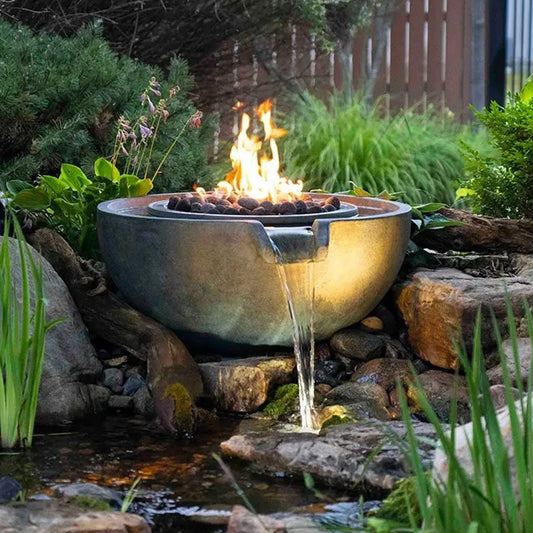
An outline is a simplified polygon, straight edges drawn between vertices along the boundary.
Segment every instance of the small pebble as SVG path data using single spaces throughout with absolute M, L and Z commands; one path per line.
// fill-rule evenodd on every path
M 260 207 L 262 207 L 266 210 L 268 211 L 272 211 L 274 207 L 274 204 L 270 201 L 266 200 L 260 203 Z
M 189 200 L 185 198 L 181 198 L 177 203 L 175 207 L 175 210 L 179 211 L 190 212 L 191 208 L 191 204 Z
M 340 209 L 341 206 L 339 198 L 336 196 L 331 196 L 325 200 L 325 204 L 333 205 L 335 209 Z
M 280 207 L 278 212 L 282 215 L 288 215 L 295 214 L 296 212 L 296 206 L 291 202 L 283 202 Z
M 236 209 L 232 207 L 227 207 L 223 212 L 223 214 L 228 215 L 238 215 L 239 213 L 240 212 Z
M 202 204 L 204 203 L 202 199 L 202 198 L 196 196 L 192 196 L 194 197 L 190 198 L 190 203 L 193 204 L 195 203 Z
M 226 209 L 227 209 L 226 206 L 225 206 L 221 204 L 218 204 L 214 207 L 216 207 L 217 212 L 223 214 Z
M 250 211 L 250 212 L 259 207 L 259 203 L 256 199 L 252 198 L 245 197 L 241 197 L 237 202 L 241 207 L 246 209 Z
M 366 329 L 370 331 L 382 331 L 384 327 L 382 320 L 378 317 L 374 316 L 368 316 L 360 322 L 362 326 Z
M 178 203 L 178 197 L 174 196 L 171 196 L 168 201 L 167 208 L 172 210 L 176 209 L 176 207 Z
M 308 207 L 308 209 L 307 211 L 309 214 L 320 213 L 322 212 L 322 208 L 318 205 L 313 205 L 312 207 Z
M 257 216 L 265 215 L 266 213 L 266 211 L 264 207 L 259 206 L 252 211 L 252 215 L 259 215 Z
M 250 215 L 251 213 L 252 212 L 248 209 L 244 207 L 241 207 L 239 210 L 238 214 L 243 215 Z
M 203 205 L 197 202 L 193 202 L 195 203 L 191 203 L 191 212 L 200 213 Z
M 304 200 L 298 200 L 294 202 L 294 204 L 296 208 L 296 213 L 299 214 L 305 214 L 307 211 L 307 206 Z
M 201 206 L 201 212 L 204 213 L 209 214 L 218 213 L 216 206 L 210 203 L 206 203 Z

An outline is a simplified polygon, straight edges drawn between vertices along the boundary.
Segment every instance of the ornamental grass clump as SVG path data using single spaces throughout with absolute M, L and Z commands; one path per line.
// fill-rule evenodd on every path
M 2 447 L 7 448 L 32 446 L 33 434 L 44 355 L 46 333 L 57 321 L 47 322 L 45 314 L 46 301 L 43 286 L 43 277 L 41 265 L 36 262 L 25 240 L 16 218 L 8 215 L 5 222 L 4 236 L 0 248 L 0 435 Z M 20 272 L 20 283 L 16 286 L 14 272 Z M 7 238 L 12 226 L 16 240 Z
M 410 530 L 440 532 L 525 533 L 533 530 L 533 405 L 532 400 L 533 362 L 532 358 L 527 379 L 521 376 L 516 323 L 509 303 L 507 312 L 510 337 L 513 349 L 511 363 L 518 375 L 512 381 L 507 358 L 502 349 L 502 339 L 495 323 L 505 392 L 505 408 L 508 412 L 508 427 L 500 427 L 499 421 L 504 415 L 496 410 L 484 365 L 481 338 L 481 313 L 478 313 L 471 359 L 462 349 L 460 358 L 467 380 L 470 400 L 471 422 L 469 437 L 461 450 L 462 460 L 458 457 L 458 437 L 464 432 L 456 427 L 457 415 L 457 403 L 453 404 L 450 430 L 443 426 L 423 393 L 419 391 L 416 398 L 427 418 L 435 427 L 439 453 L 444 454 L 447 465 L 447 473 L 434 471 L 432 477 L 425 474 L 417 446 L 417 437 L 414 431 L 405 393 L 399 388 L 404 422 L 407 427 L 407 442 L 400 443 L 416 477 L 414 485 L 417 510 L 405 500 L 410 516 Z M 525 315 L 533 351 L 533 318 L 529 306 L 525 305 Z M 464 458 L 465 452 L 470 456 L 467 462 Z M 421 520 L 416 520 L 414 516 L 421 516 Z
M 352 181 L 376 196 L 384 190 L 398 192 L 402 201 L 410 203 L 434 202 L 453 203 L 455 195 L 455 185 L 464 179 L 464 164 L 459 145 L 459 136 L 467 132 L 447 118 L 439 117 L 429 112 L 420 115 L 408 110 L 393 118 L 383 118 L 380 114 L 379 103 L 370 108 L 357 98 L 348 103 L 335 95 L 326 103 L 310 95 L 306 95 L 294 114 L 288 117 L 287 122 L 291 130 L 281 145 L 287 173 L 292 178 L 302 178 L 308 190 L 323 189 L 333 192 L 345 191 L 352 188 Z

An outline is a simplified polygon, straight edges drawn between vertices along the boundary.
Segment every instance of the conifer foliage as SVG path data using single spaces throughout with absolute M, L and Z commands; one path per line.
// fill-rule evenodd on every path
M 35 34 L 28 28 L 0 20 L 0 186 L 13 179 L 32 181 L 40 174 L 57 174 L 62 163 L 71 163 L 89 172 L 98 157 L 110 157 L 113 153 L 117 121 L 121 115 L 133 120 L 142 114 L 150 114 L 149 108 L 141 108 L 140 97 L 153 75 L 161 81 L 161 93 L 168 93 L 172 87 L 175 95 L 168 104 L 169 116 L 161 125 L 153 147 L 152 162 L 155 171 L 178 133 L 195 110 L 189 96 L 194 83 L 183 60 L 174 59 L 171 63 L 166 81 L 158 69 L 115 54 L 101 36 L 101 28 L 95 24 L 79 31 L 73 36 L 68 38 L 43 34 Z M 209 178 L 206 149 L 212 129 L 208 121 L 199 128 L 188 128 L 166 160 L 154 183 L 154 191 L 189 189 L 194 183 L 205 183 Z

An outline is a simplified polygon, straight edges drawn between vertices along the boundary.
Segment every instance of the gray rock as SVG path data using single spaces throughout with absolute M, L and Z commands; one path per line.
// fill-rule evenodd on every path
M 106 387 L 92 384 L 88 384 L 86 389 L 88 393 L 92 408 L 92 412 L 97 413 L 105 411 L 107 408 L 108 402 L 111 395 L 111 391 Z
M 55 485 L 53 488 L 57 494 L 71 498 L 73 497 L 84 496 L 98 499 L 117 506 L 122 506 L 122 497 L 119 492 L 109 488 L 89 483 L 72 483 L 74 484 L 60 485 Z
M 128 396 L 120 395 L 110 395 L 108 403 L 108 407 L 111 409 L 120 410 L 125 410 L 133 408 L 133 401 L 132 397 Z
M 221 410 L 231 412 L 253 412 L 266 402 L 268 393 L 272 386 L 290 382 L 295 365 L 294 357 L 251 357 L 253 358 L 227 360 L 216 363 L 204 363 L 199 365 L 206 394 L 215 400 L 216 406 Z
M 383 337 L 379 335 L 370 333 L 354 328 L 348 328 L 335 333 L 330 340 L 330 345 L 332 349 L 342 355 L 351 359 L 357 359 L 366 361 L 371 359 L 380 357 L 383 353 L 385 345 Z
M 405 425 L 401 422 L 361 422 L 353 424 L 344 424 L 330 427 L 319 435 L 308 433 L 285 433 L 269 431 L 235 435 L 221 444 L 221 450 L 225 455 L 253 463 L 263 469 L 274 472 L 300 473 L 307 472 L 320 482 L 336 487 L 354 489 L 360 482 L 362 490 L 382 489 L 391 490 L 397 480 L 411 475 L 400 450 L 396 444 L 387 442 L 390 431 L 397 434 L 399 439 L 405 437 Z M 419 452 L 423 465 L 429 467 L 433 457 L 433 450 L 428 441 L 436 436 L 433 426 L 422 422 L 414 422 L 415 433 L 421 438 Z M 382 444 L 385 439 L 385 443 L 371 462 L 367 466 L 367 460 Z
M 390 418 L 387 408 L 389 404 L 389 397 L 384 388 L 377 384 L 371 383 L 359 383 L 347 382 L 333 389 L 326 395 L 324 405 L 343 405 L 357 419 L 374 417 L 384 421 Z
M 527 384 L 530 369 L 532 353 L 532 348 L 530 338 L 518 338 L 518 355 L 519 365 L 518 372 L 516 367 L 512 343 L 510 339 L 503 341 L 502 348 L 505 355 L 510 378 L 512 383 L 516 385 L 519 375 L 523 384 Z M 487 375 L 491 384 L 503 384 L 503 373 L 501 364 L 498 365 L 488 370 Z
M 259 515 L 250 511 L 243 506 L 237 505 L 233 507 L 228 526 L 227 533 L 269 533 L 287 531 L 296 531 L 299 533 L 319 533 L 325 530 L 318 525 L 309 517 L 292 514 L 287 516 L 279 516 Z
M 0 478 L 0 503 L 5 503 L 10 501 L 16 498 L 17 494 L 23 490 L 22 485 L 16 480 L 7 476 L 3 476 L 5 477 Z
M 403 383 L 409 383 L 413 380 L 413 376 L 409 362 L 405 360 L 391 359 L 385 358 L 374 359 L 365 363 L 355 371 L 352 376 L 351 380 L 357 383 L 374 383 L 382 386 L 387 392 L 396 387 L 397 380 Z
M 106 368 L 104 371 L 103 385 L 109 388 L 114 394 L 119 394 L 123 391 L 124 374 L 122 370 L 118 368 Z
M 501 409 L 507 405 L 506 388 L 503 384 L 498 384 L 496 385 L 492 385 L 489 390 L 493 401 L 493 403 L 496 409 Z M 511 388 L 511 393 L 516 401 L 520 396 L 520 391 L 515 388 Z
M 133 375 L 128 377 L 123 387 L 123 394 L 129 396 L 134 395 L 145 383 L 144 379 L 139 375 Z
M 6 505 L 0 506 L 0 530 L 9 533 L 88 533 L 150 533 L 151 529 L 143 518 L 134 514 L 115 512 L 99 512 L 83 510 L 77 505 L 60 500 L 41 501 L 28 501 L 23 505 Z
M 132 397 L 134 409 L 135 413 L 142 415 L 148 418 L 155 416 L 154 402 L 152 397 L 147 386 L 143 385 L 134 393 Z
M 46 315 L 48 320 L 63 318 L 63 322 L 54 326 L 46 336 L 45 353 L 36 419 L 37 423 L 45 425 L 56 425 L 81 418 L 87 415 L 95 413 L 93 401 L 88 383 L 95 382 L 101 373 L 102 367 L 90 342 L 87 330 L 66 285 L 48 262 L 37 251 L 30 247 L 33 256 L 42 266 L 44 289 L 47 301 Z M 19 291 L 21 279 L 20 259 L 15 241 L 11 239 L 10 245 L 13 268 L 12 273 L 15 285 Z

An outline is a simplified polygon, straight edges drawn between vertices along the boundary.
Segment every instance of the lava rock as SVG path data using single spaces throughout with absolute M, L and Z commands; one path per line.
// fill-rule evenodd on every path
M 176 209 L 176 207 L 179 201 L 178 197 L 174 196 L 171 196 L 168 201 L 167 206 L 167 208 L 172 210 Z
M 138 375 L 135 375 L 128 377 L 123 387 L 123 395 L 127 396 L 131 396 L 144 385 L 144 381 L 142 377 Z
M 6 503 L 15 499 L 16 497 L 23 489 L 22 485 L 16 480 L 7 476 L 3 476 L 5 477 L 0 478 L 0 503 Z
M 252 211 L 252 215 L 263 216 L 261 215 L 266 215 L 266 211 L 264 207 L 259 206 Z
M 325 204 L 328 205 L 332 205 L 336 210 L 340 209 L 341 205 L 339 198 L 336 196 L 331 196 L 325 200 Z
M 267 211 L 272 212 L 274 207 L 274 205 L 271 201 L 267 200 L 260 202 L 260 207 L 262 207 Z
M 218 212 L 215 205 L 211 203 L 205 202 L 201 207 L 200 212 L 207 214 L 214 214 L 218 213 Z
M 383 358 L 377 358 L 369 361 L 365 363 L 355 371 L 351 379 L 355 383 L 374 383 L 380 385 L 388 391 L 396 387 L 396 381 L 406 384 L 413 382 L 413 375 L 408 361 L 404 360 L 400 360 Z
M 365 361 L 382 356 L 385 346 L 385 340 L 380 336 L 368 333 L 356 328 L 349 328 L 341 330 L 334 334 L 330 340 L 330 344 L 331 348 L 345 357 L 363 360 Z
M 218 204 L 219 199 L 215 196 L 214 195 L 210 195 L 206 197 L 205 200 L 207 202 L 214 205 Z
M 280 215 L 289 215 L 296 214 L 297 209 L 295 205 L 291 202 L 283 202 L 279 207 L 279 211 Z
M 103 385 L 110 389 L 114 394 L 119 394 L 123 391 L 124 374 L 122 370 L 118 368 L 106 368 L 104 371 Z
M 215 206 L 218 213 L 223 214 L 227 207 L 221 204 L 218 204 Z
M 318 205 L 313 205 L 310 207 L 308 207 L 307 212 L 309 214 L 321 213 L 322 212 L 322 208 Z
M 191 202 L 191 212 L 195 213 L 199 213 L 202 212 L 202 204 L 199 202 Z
M 330 204 L 326 204 L 322 209 L 323 212 L 330 212 L 338 210 L 334 207 L 334 206 Z
M 307 213 L 307 206 L 304 200 L 298 200 L 294 202 L 294 205 L 296 209 L 296 214 L 303 214 Z
M 241 215 L 250 215 L 251 213 L 252 212 L 248 209 L 244 207 L 241 207 L 239 210 L 238 214 Z
M 239 213 L 240 212 L 236 209 L 232 207 L 228 207 L 224 209 L 223 214 L 228 215 L 238 215 Z
M 260 204 L 259 203 L 256 199 L 247 197 L 241 197 L 237 202 L 240 206 L 250 211 L 250 212 L 257 208 Z
M 177 203 L 175 208 L 177 211 L 190 212 L 191 210 L 191 202 L 186 198 L 181 198 Z

